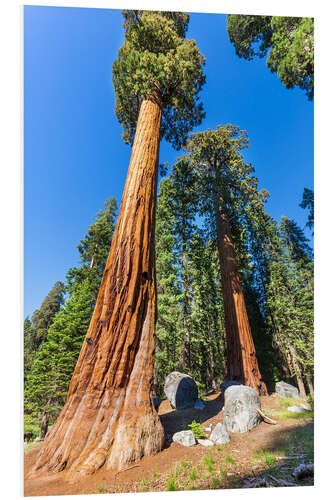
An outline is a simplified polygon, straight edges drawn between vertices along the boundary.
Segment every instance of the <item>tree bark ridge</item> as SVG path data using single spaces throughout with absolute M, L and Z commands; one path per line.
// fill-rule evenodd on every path
M 158 416 L 152 403 L 150 393 L 153 375 L 153 360 L 155 345 L 156 299 L 155 260 L 155 212 L 157 185 L 161 106 L 155 101 L 147 99 L 142 102 L 127 177 L 117 224 L 95 307 L 86 338 L 91 338 L 91 345 L 84 341 L 70 385 L 66 403 L 55 424 L 47 435 L 35 468 L 57 471 L 65 469 L 72 473 L 92 473 L 103 465 L 107 468 L 122 468 L 131 461 L 159 452 L 164 444 L 164 432 Z

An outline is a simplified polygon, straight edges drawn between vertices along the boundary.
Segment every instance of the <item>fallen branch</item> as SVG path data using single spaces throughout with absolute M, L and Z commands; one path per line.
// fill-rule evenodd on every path
M 127 468 L 123 470 L 121 470 L 117 472 L 116 473 L 114 477 L 115 478 L 116 478 L 118 474 L 123 472 L 127 471 L 136 467 L 140 467 L 140 465 L 134 465 L 132 466 Z
M 305 458 L 306 455 L 304 454 L 300 454 L 302 455 L 292 456 L 277 456 L 276 459 L 283 460 L 292 460 L 296 459 Z
M 296 485 L 298 484 L 287 481 L 284 480 L 279 478 L 279 479 L 271 475 L 268 475 L 268 477 L 272 479 L 277 483 L 280 485 L 287 486 L 298 486 Z
M 277 421 L 274 420 L 265 415 L 260 409 L 256 408 L 256 410 L 266 423 L 272 424 L 275 425 L 277 424 Z

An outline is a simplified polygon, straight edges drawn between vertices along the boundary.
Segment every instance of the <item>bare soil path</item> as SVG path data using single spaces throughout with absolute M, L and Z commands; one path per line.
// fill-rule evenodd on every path
M 25 471 L 24 492 L 25 496 L 60 495 L 125 492 L 178 490 L 193 489 L 223 489 L 227 488 L 292 486 L 309 485 L 313 484 L 313 477 L 297 481 L 292 475 L 295 466 L 301 463 L 307 463 L 313 459 L 313 414 L 291 414 L 285 411 L 283 399 L 276 395 L 261 397 L 261 405 L 264 412 L 278 421 L 277 425 L 271 425 L 264 422 L 250 432 L 242 434 L 230 433 L 232 439 L 228 444 L 209 447 L 198 445 L 188 448 L 172 442 L 172 434 L 185 428 L 194 420 L 201 423 L 202 428 L 209 437 L 209 432 L 204 430 L 212 423 L 212 427 L 223 420 L 222 400 L 219 394 L 206 397 L 206 408 L 201 411 L 191 409 L 180 411 L 173 410 L 167 401 L 163 401 L 158 411 L 166 434 L 166 446 L 161 452 L 154 456 L 144 458 L 136 462 L 126 470 L 120 472 L 102 469 L 93 475 L 73 480 L 66 479 L 66 472 L 45 474 L 27 478 L 34 464 L 41 444 L 36 442 L 25 454 Z

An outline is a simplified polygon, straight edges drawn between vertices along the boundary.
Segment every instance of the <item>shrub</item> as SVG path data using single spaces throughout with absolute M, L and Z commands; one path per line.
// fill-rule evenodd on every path
M 202 430 L 200 424 L 194 420 L 191 424 L 188 425 L 188 426 L 193 433 L 196 439 L 200 439 L 203 438 L 203 439 L 207 438 L 207 437 Z

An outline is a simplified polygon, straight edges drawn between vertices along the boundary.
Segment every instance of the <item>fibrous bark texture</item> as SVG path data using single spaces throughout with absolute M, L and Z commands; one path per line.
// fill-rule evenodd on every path
M 155 343 L 156 298 L 154 240 L 155 212 L 157 184 L 161 107 L 156 100 L 143 100 L 141 107 L 127 177 L 117 224 L 93 315 L 71 382 L 66 403 L 55 424 L 47 435 L 34 468 L 53 471 L 68 470 L 70 474 L 79 473 L 89 474 L 102 467 L 119 469 L 145 455 L 151 455 L 160 451 L 164 443 L 164 432 L 150 396 L 153 374 L 153 362 Z
M 267 395 L 267 389 L 265 384 L 262 380 L 259 368 L 244 299 L 233 242 L 231 235 L 230 224 L 227 216 L 222 209 L 217 195 L 215 195 L 215 214 L 217 233 L 219 257 L 222 279 L 222 286 L 224 306 L 227 352 L 227 379 L 238 381 L 245 385 L 253 388 L 259 395 Z

